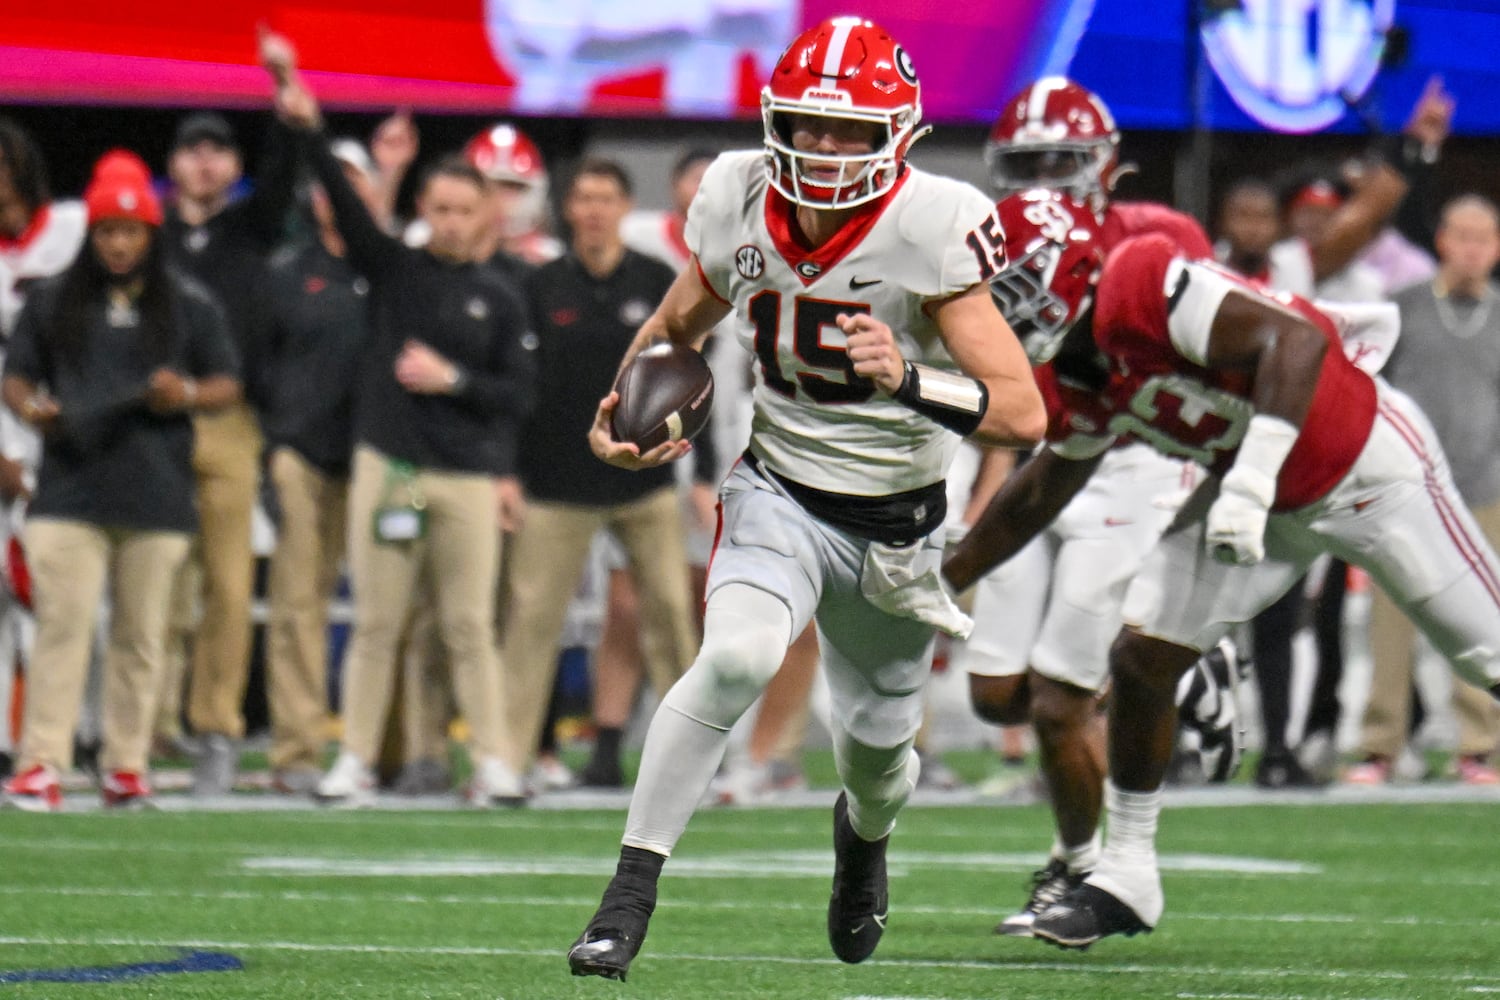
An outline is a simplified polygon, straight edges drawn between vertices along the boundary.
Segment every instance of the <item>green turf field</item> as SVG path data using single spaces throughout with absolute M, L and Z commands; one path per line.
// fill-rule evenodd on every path
M 1170 808 L 1162 826 L 1169 914 L 1152 937 L 1105 941 L 1083 955 L 990 934 L 1001 909 L 1021 901 L 1021 885 L 1047 835 L 1042 808 L 909 808 L 893 843 L 891 926 L 875 958 L 861 967 L 843 967 L 829 955 L 822 925 L 831 860 L 826 809 L 709 810 L 699 814 L 669 868 L 650 938 L 626 985 L 568 976 L 563 952 L 589 915 L 611 868 L 623 815 L 598 811 L 141 813 L 44 816 L 0 813 L 0 983 L 20 971 L 170 961 L 187 949 L 234 954 L 243 970 L 160 975 L 113 983 L 35 982 L 0 986 L 0 993 L 22 997 L 405 998 L 856 998 L 1315 998 L 1500 997 L 1500 867 L 1494 863 L 1500 806 L 1488 804 Z

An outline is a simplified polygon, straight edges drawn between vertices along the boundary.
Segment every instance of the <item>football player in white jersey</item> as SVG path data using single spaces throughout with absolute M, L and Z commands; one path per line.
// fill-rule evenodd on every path
M 970 185 L 925 174 L 905 163 L 921 122 L 919 88 L 908 55 L 883 29 L 857 18 L 833 18 L 801 34 L 781 57 L 762 96 L 765 151 L 724 154 L 708 170 L 689 216 L 686 239 L 694 255 L 626 355 L 659 338 L 694 347 L 733 309 L 759 362 L 750 447 L 721 490 L 721 536 L 710 571 L 703 645 L 693 665 L 667 696 L 651 724 L 614 877 L 598 910 L 568 954 L 572 973 L 623 979 L 646 933 L 660 871 L 715 773 L 731 728 L 776 671 L 792 638 L 815 619 L 832 698 L 835 758 L 843 789 L 834 807 L 835 874 L 828 912 L 829 941 L 840 960 L 859 963 L 873 952 L 887 921 L 886 843 L 918 775 L 914 747 L 936 627 L 962 636 L 971 625 L 939 583 L 945 472 L 962 436 L 995 446 L 1029 447 L 1044 432 L 1045 414 L 1024 353 L 995 307 L 985 283 L 1003 264 L 994 205 Z M 638 468 L 679 458 L 688 445 L 670 442 L 643 454 L 609 435 L 614 393 L 602 402 L 590 439 L 596 455 L 621 467 Z

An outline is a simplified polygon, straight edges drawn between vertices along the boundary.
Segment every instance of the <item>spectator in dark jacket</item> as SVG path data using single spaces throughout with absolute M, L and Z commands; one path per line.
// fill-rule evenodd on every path
M 194 794 L 211 795 L 226 793 L 235 781 L 251 646 L 250 611 L 253 587 L 252 516 L 258 488 L 262 441 L 257 412 L 269 404 L 264 355 L 268 318 L 266 260 L 279 241 L 293 198 L 296 162 L 290 133 L 282 122 L 273 120 L 257 185 L 248 197 L 231 202 L 230 194 L 242 175 L 236 138 L 225 119 L 215 113 L 197 112 L 180 120 L 168 166 L 176 191 L 166 211 L 161 235 L 170 261 L 203 284 L 220 299 L 243 360 L 245 400 L 195 420 L 195 465 L 202 525 L 195 567 L 201 567 L 201 579 L 189 572 L 179 584 L 173 627 L 180 641 L 185 630 L 193 633 L 187 716 L 199 738 L 200 754 L 194 777 Z M 261 59 L 279 73 L 292 72 L 291 55 L 272 35 L 262 39 Z M 193 609 L 201 595 L 202 607 L 195 632 Z
M 433 229 L 427 246 L 414 250 L 379 229 L 325 142 L 311 142 L 312 165 L 329 196 L 350 263 L 371 282 L 371 338 L 358 388 L 348 536 L 356 621 L 341 692 L 344 729 L 341 754 L 316 791 L 319 798 L 356 806 L 373 797 L 372 769 L 393 695 L 400 639 L 424 581 L 429 587 L 460 710 L 470 727 L 474 777 L 468 796 L 478 805 L 520 797 L 522 784 L 502 760 L 498 657 L 493 626 L 501 538 L 495 511 L 497 488 L 503 505 L 519 504 L 519 485 L 514 476 L 517 433 L 531 400 L 535 345 L 519 295 L 510 283 L 477 260 L 484 179 L 463 160 L 441 161 L 419 184 L 419 208 Z M 277 98 L 309 131 L 320 126 L 316 103 L 301 85 L 291 81 Z

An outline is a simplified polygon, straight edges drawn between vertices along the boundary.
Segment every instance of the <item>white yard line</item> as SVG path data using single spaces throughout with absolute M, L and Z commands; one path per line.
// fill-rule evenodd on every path
M 1242 976 L 1260 979 L 1304 979 L 1340 981 L 1440 982 L 1458 985 L 1500 983 L 1500 975 L 1446 974 L 1417 975 L 1399 970 L 1363 970 L 1205 965 L 1199 966 L 1136 963 L 1123 964 L 1051 962 L 971 961 L 923 959 L 892 959 L 879 961 L 883 968 L 972 970 L 985 972 L 1010 971 L 1065 972 L 1084 975 L 1209 976 Z M 48 947 L 132 947 L 260 950 L 314 953 L 420 955 L 535 958 L 556 961 L 561 949 L 522 949 L 463 946 L 426 946 L 386 944 L 322 943 L 270 940 L 179 939 L 132 937 L 65 937 L 0 935 L 0 945 Z M 704 955 L 651 952 L 651 962 L 688 962 L 847 967 L 834 958 L 803 958 L 774 955 Z
M 381 857 L 351 857 L 346 847 L 286 847 L 296 858 L 266 859 L 267 843 L 209 841 L 186 843 L 155 839 L 123 843 L 80 838 L 0 836 L 0 850 L 54 853 L 60 851 L 137 855 L 151 851 L 172 854 L 218 855 L 280 870 L 243 870 L 243 874 L 281 877 L 378 874 L 429 877 L 442 874 L 534 875 L 595 877 L 615 871 L 612 853 L 562 857 L 544 854 L 526 855 L 513 851 L 489 853 L 439 848 L 406 851 Z M 1500 874 L 1437 870 L 1419 876 L 1404 872 L 1341 873 L 1324 871 L 1299 861 L 1174 852 L 1161 855 L 1160 864 L 1170 879 L 1240 880 L 1273 874 L 1313 874 L 1319 881 L 1333 885 L 1406 885 L 1473 888 L 1500 887 Z M 831 872 L 832 854 L 821 849 L 775 853 L 713 851 L 674 859 L 664 872 L 673 878 L 798 878 Z M 1030 872 L 1039 861 L 1039 854 L 907 851 L 892 848 L 892 873 L 957 867 L 995 873 Z
M 344 877 L 402 876 L 425 877 L 468 876 L 613 874 L 616 862 L 608 856 L 522 858 L 458 856 L 440 858 L 288 856 L 275 855 L 245 858 L 239 863 L 251 874 Z M 677 858 L 669 870 L 672 875 L 704 878 L 791 877 L 828 875 L 833 867 L 829 851 L 822 849 L 813 851 L 729 852 L 707 857 Z M 1320 865 L 1227 855 L 1165 854 L 1158 859 L 1161 871 L 1270 875 L 1321 875 Z M 989 872 L 1030 870 L 1036 862 L 1031 854 L 976 854 L 915 851 L 892 854 L 892 876 L 901 876 L 917 870 L 953 869 Z
M 1179 992 L 1174 995 L 1179 1000 L 1317 1000 L 1300 994 L 1274 994 L 1225 992 L 1213 993 Z M 1394 1000 L 1396 998 L 1341 996 L 1339 1000 Z
M 232 902 L 242 901 L 352 905 L 481 906 L 532 908 L 547 907 L 586 910 L 598 904 L 597 896 L 546 896 L 438 893 L 347 893 L 288 890 L 180 890 L 99 886 L 0 886 L 0 897 L 161 898 Z M 1424 926 L 1478 928 L 1500 927 L 1500 919 L 1419 917 L 1413 915 L 1372 918 L 1350 914 L 1314 914 L 1174 913 L 1167 915 L 1170 921 L 1327 925 Z M 994 907 L 963 907 L 920 905 L 900 905 L 897 914 L 994 918 L 1001 914 Z M 750 901 L 676 899 L 672 909 L 764 912 L 765 904 Z M 777 901 L 776 910 L 824 912 L 826 902 Z

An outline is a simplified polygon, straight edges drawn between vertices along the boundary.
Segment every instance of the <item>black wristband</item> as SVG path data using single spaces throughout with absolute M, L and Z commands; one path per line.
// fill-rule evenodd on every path
M 965 437 L 973 433 L 982 423 L 988 404 L 988 390 L 983 382 L 960 373 L 945 371 L 906 361 L 902 382 L 892 395 L 893 399 L 944 427 Z M 927 376 L 927 385 L 924 390 L 923 375 Z

